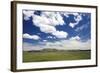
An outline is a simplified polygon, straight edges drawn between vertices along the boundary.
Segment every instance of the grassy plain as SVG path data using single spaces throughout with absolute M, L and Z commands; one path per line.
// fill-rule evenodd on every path
M 27 51 L 23 51 L 23 62 L 35 62 L 48 61 L 55 61 L 68 60 L 77 60 L 90 59 L 91 57 L 91 51 L 89 50 L 81 51 L 83 50 L 79 51 L 81 50 L 74 50 L 72 51 L 41 51 L 37 52 L 31 51 L 32 52 Z

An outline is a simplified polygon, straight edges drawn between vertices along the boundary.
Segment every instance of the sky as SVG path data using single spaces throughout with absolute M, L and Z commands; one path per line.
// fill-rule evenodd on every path
M 84 50 L 91 49 L 91 13 L 74 12 L 62 11 L 52 11 L 30 10 L 24 9 L 23 12 L 23 50 L 41 50 L 45 48 L 49 48 L 50 49 L 54 48 L 60 50 L 78 50 L 76 49 Z

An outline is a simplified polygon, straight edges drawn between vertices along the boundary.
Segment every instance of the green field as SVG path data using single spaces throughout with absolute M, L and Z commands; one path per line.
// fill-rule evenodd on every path
M 89 59 L 91 58 L 91 51 L 89 50 L 81 51 L 83 50 L 79 51 L 81 50 L 76 50 L 74 51 L 48 51 L 50 52 L 46 51 L 34 52 L 35 51 L 28 52 L 30 51 L 23 51 L 23 62 L 35 62 L 48 61 L 54 61 L 67 60 L 76 60 Z

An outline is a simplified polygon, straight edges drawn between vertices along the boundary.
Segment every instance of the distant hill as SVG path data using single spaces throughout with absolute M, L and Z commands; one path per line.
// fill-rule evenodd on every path
M 79 50 L 81 49 L 73 50 L 63 50 L 59 49 L 61 50 L 54 48 L 43 48 L 45 49 L 37 50 L 31 50 L 27 52 L 50 52 L 63 51 L 78 51 L 76 50 L 81 51 L 91 51 L 89 50 Z

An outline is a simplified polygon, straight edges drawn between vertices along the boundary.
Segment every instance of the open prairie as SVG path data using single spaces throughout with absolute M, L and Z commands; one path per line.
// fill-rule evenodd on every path
M 79 60 L 90 59 L 91 57 L 91 51 L 89 50 L 70 50 L 68 51 L 24 51 L 23 54 L 23 62 L 36 62 L 49 61 L 55 61 L 68 60 Z

